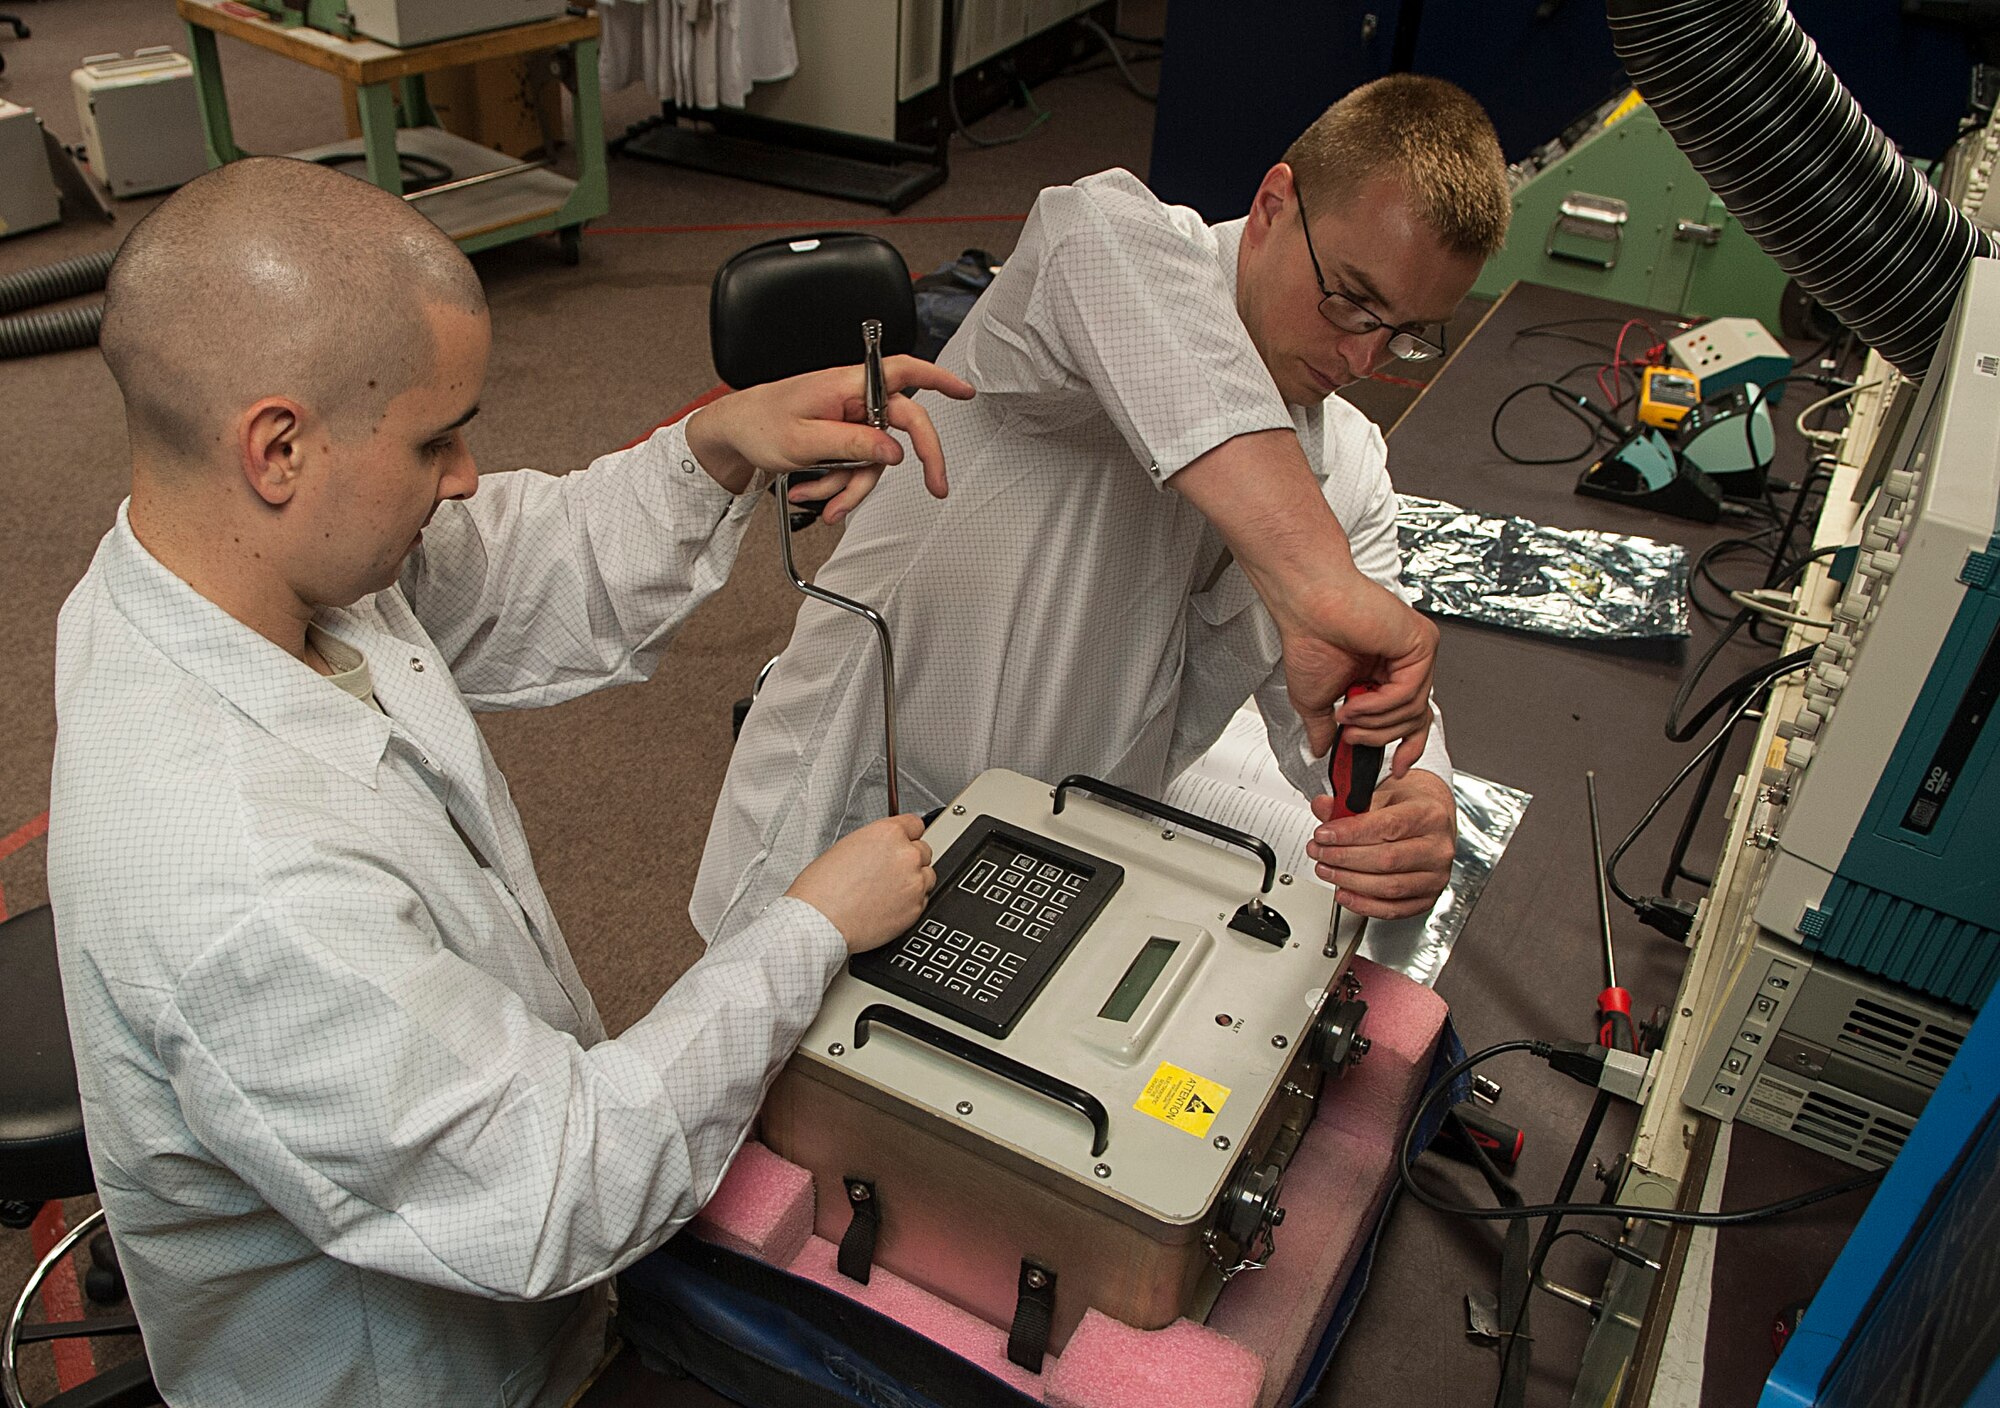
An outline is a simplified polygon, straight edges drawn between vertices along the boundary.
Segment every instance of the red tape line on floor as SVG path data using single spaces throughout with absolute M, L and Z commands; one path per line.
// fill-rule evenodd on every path
M 0 838 L 0 860 L 4 860 L 30 842 L 47 834 L 49 813 L 45 810 L 37 817 L 26 823 L 4 838 Z
M 82 1319 L 83 1309 L 73 1259 L 67 1258 L 48 1275 L 41 1289 L 46 1317 L 50 1322 Z M 66 1391 L 95 1377 L 95 1363 L 90 1340 L 73 1338 L 51 1342 L 59 1390 Z M 30 1229 L 32 1250 L 38 1263 L 68 1233 L 61 1202 L 52 1200 L 44 1205 Z

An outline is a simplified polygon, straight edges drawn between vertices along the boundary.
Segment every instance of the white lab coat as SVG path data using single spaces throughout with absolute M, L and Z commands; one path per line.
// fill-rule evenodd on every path
M 901 808 L 918 813 L 947 801 L 989 766 L 1053 781 L 1076 771 L 1155 796 L 1221 734 L 1233 712 L 1255 694 L 1288 779 L 1310 796 L 1324 791 L 1324 768 L 1306 760 L 1303 728 L 1285 694 L 1276 629 L 1239 566 L 1215 572 L 1224 552 L 1219 533 L 1166 482 L 1186 464 L 1240 433 L 1293 429 L 1366 574 L 1396 589 L 1400 565 L 1384 440 L 1360 412 L 1337 398 L 1304 409 L 1285 405 L 1236 312 L 1234 293 L 1242 221 L 1210 228 L 1191 210 L 1163 205 L 1128 172 L 1111 171 L 1041 193 L 1011 259 L 938 359 L 978 388 L 971 403 L 922 394 L 944 445 L 952 493 L 942 504 L 928 498 L 915 475 L 889 475 L 854 516 L 817 582 L 884 612 L 895 650 Z M 697 928 L 712 940 L 737 931 L 834 838 L 886 812 L 879 662 L 869 627 L 828 605 L 803 604 L 791 642 L 751 707 L 716 808 L 690 910 Z M 1450 779 L 1440 727 L 1419 764 Z
M 597 7 L 603 26 L 599 70 L 602 87 L 611 92 L 641 81 L 659 101 L 690 108 L 743 107 L 753 84 L 787 79 L 797 71 L 798 59 L 788 0 L 605 0 Z
M 525 471 L 487 476 L 471 502 L 442 504 L 398 585 L 317 622 L 371 661 L 379 714 L 194 593 L 145 551 L 121 514 L 60 617 L 49 864 L 66 996 L 96 1177 L 158 1383 L 170 1402 L 199 1405 L 561 1404 L 604 1349 L 604 1277 L 658 1245 L 707 1199 L 845 952 L 837 931 L 809 905 L 786 899 L 700 962 L 632 1029 L 609 1041 L 535 875 L 519 817 L 469 710 L 530 707 L 646 676 L 667 637 L 727 576 L 750 509 L 699 470 L 678 427 L 565 479 Z

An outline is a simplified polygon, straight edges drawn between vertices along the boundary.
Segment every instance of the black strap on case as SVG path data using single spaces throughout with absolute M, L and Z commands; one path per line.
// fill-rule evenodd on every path
M 838 1247 L 837 1268 L 842 1275 L 864 1285 L 869 1282 L 879 1229 L 879 1209 L 872 1181 L 848 1176 L 843 1182 L 852 1212 L 850 1221 Z
M 1017 1302 L 1007 1344 L 1007 1357 L 1014 1364 L 1033 1373 L 1041 1373 L 1053 1321 L 1056 1273 L 1024 1257 L 1017 1285 Z

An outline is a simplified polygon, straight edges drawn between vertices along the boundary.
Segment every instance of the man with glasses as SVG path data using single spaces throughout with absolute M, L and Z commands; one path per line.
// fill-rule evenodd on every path
M 925 401 L 951 464 L 951 497 L 935 506 L 906 484 L 884 484 L 855 516 L 818 582 L 881 610 L 894 634 L 902 807 L 927 811 L 995 765 L 1050 780 L 1078 771 L 1155 796 L 1219 737 L 1233 712 L 1254 694 L 1284 775 L 1309 799 L 1324 794 L 1335 710 L 1351 683 L 1377 683 L 1338 712 L 1355 741 L 1396 745 L 1372 813 L 1321 827 L 1312 855 L 1350 910 L 1391 918 L 1425 911 L 1448 880 L 1455 830 L 1447 761 L 1428 694 L 1435 631 L 1396 596 L 1400 566 L 1384 440 L 1362 414 L 1333 394 L 1393 358 L 1419 362 L 1442 355 L 1442 328 L 1504 237 L 1511 197 L 1492 125 L 1470 97 L 1441 80 L 1399 74 L 1355 90 L 1321 116 L 1262 179 L 1246 218 L 1210 228 L 1191 210 L 1165 205 L 1122 169 L 1042 192 L 1011 258 L 938 360 L 978 388 L 972 402 Z M 735 932 L 835 837 L 886 812 L 879 672 L 872 634 L 841 612 L 811 602 L 748 715 L 711 828 L 690 913 L 710 940 Z

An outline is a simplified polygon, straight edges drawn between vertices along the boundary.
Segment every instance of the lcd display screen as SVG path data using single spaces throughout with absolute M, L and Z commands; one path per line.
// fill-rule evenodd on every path
M 1135 958 L 1098 1014 L 1100 1018 L 1127 1023 L 1156 982 L 1179 945 L 1175 941 L 1156 936 L 1151 938 Z

